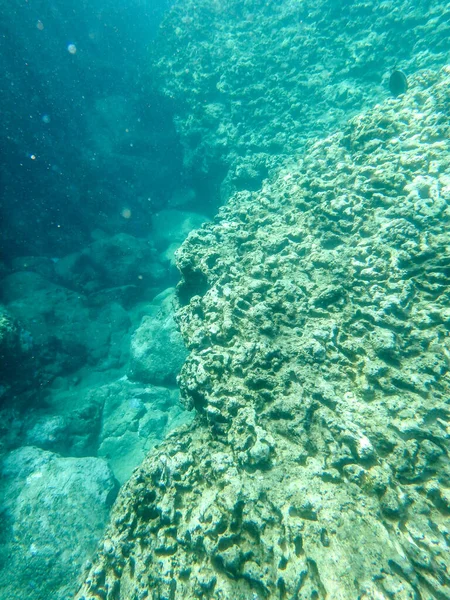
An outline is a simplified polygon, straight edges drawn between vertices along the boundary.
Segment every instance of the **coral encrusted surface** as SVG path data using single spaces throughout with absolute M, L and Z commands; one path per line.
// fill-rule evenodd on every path
M 309 145 L 302 158 L 256 192 L 238 192 L 220 212 L 216 220 L 190 235 L 177 255 L 180 272 L 178 323 L 190 353 L 179 378 L 185 403 L 199 413 L 193 424 L 172 434 L 149 456 L 119 493 L 108 532 L 77 596 L 78 600 L 118 599 L 187 600 L 198 598 L 222 600 L 282 599 L 441 600 L 449 598 L 450 490 L 449 444 L 450 350 L 450 67 L 415 76 L 405 97 L 388 100 L 350 121 L 342 131 Z
M 408 76 L 420 69 L 440 69 L 448 60 L 450 45 L 450 5 L 440 0 L 340 0 L 183 0 L 176 3 L 163 22 L 155 46 L 152 76 L 162 94 L 172 101 L 176 126 L 184 152 L 185 167 L 203 188 L 211 181 L 223 180 L 220 191 L 223 200 L 227 200 L 231 191 L 258 190 L 263 180 L 274 173 L 283 161 L 298 151 L 311 136 L 327 134 L 342 126 L 349 117 L 369 108 L 389 95 L 389 75 L 396 67 L 404 70 Z

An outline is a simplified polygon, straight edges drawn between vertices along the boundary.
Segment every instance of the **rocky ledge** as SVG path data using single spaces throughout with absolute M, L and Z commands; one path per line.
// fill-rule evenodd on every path
M 185 403 L 199 413 L 194 423 L 174 433 L 145 460 L 119 494 L 109 530 L 77 596 L 78 600 L 117 599 L 307 599 L 449 599 L 450 533 L 449 403 L 450 325 L 450 122 L 450 67 L 439 72 L 416 75 L 406 96 L 390 100 L 351 120 L 343 131 L 310 145 L 303 156 L 256 192 L 238 192 L 214 221 L 189 236 L 177 256 L 183 279 L 179 287 L 178 323 L 190 352 L 179 379 Z

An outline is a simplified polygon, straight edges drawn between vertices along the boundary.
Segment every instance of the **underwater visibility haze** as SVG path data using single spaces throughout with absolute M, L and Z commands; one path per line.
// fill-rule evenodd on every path
M 7 0 L 2 5 L 1 41 L 0 286 L 0 600 L 307 600 L 444 600 L 450 597 L 450 6 L 438 0 L 278 0 L 108 0 L 80 1 Z

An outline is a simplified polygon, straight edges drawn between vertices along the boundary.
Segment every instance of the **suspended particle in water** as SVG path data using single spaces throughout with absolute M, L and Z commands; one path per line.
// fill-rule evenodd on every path
M 36 155 L 32 154 L 29 155 L 31 156 L 29 156 L 31 160 L 35 160 L 36 159 Z
M 67 49 L 70 54 L 75 54 L 77 52 L 77 48 L 76 48 L 75 44 L 71 43 L 69 45 L 68 43 Z
M 40 20 L 38 20 L 36 24 L 36 26 L 38 29 L 38 30 L 42 31 L 44 29 L 44 25 L 42 21 Z
M 47 124 L 50 123 L 51 119 L 49 115 L 48 114 L 44 114 L 42 117 L 42 121 Z
M 128 208 L 124 208 L 121 213 L 122 217 L 126 219 L 129 219 L 131 216 L 131 210 Z

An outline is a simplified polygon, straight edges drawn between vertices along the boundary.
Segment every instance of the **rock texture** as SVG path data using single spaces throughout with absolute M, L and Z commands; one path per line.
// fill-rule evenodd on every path
M 157 385 L 175 385 L 177 377 L 186 357 L 187 353 L 181 336 L 174 318 L 174 292 L 173 288 L 169 288 L 154 298 L 140 324 L 134 333 L 131 339 L 129 376 L 132 380 L 136 380 Z
M 310 145 L 302 158 L 256 192 L 236 193 L 214 222 L 189 236 L 177 257 L 183 280 L 179 287 L 179 325 L 190 353 L 179 379 L 184 399 L 198 414 L 195 424 L 173 434 L 145 460 L 119 494 L 108 533 L 76 599 L 287 599 L 411 599 L 442 600 L 450 597 L 450 470 L 449 466 L 450 262 L 450 130 L 448 111 L 450 100 L 450 67 L 439 73 L 421 74 L 412 79 L 407 96 L 391 100 L 352 120 L 341 132 Z
M 31 598 L 35 600 L 65 600 L 70 597 L 74 581 L 83 564 L 87 561 L 101 534 L 108 517 L 109 509 L 116 495 L 118 486 L 106 461 L 98 458 L 67 458 L 33 447 L 23 447 L 6 455 L 0 463 L 0 492 L 2 499 L 0 518 L 1 535 L 0 546 L 0 598 L 5 599 Z
M 99 436 L 98 456 L 106 458 L 120 484 L 127 481 L 136 467 L 142 462 L 149 450 L 162 441 L 168 432 L 180 425 L 192 420 L 191 414 L 184 410 L 179 400 L 179 390 L 140 384 L 130 381 L 125 377 L 118 381 L 100 388 L 96 392 L 97 398 L 104 397 L 101 428 Z
M 400 3 L 344 0 L 338 3 L 333 0 L 316 0 L 269 2 L 262 0 L 187 0 L 176 4 L 162 25 L 161 34 L 155 47 L 154 77 L 158 80 L 160 90 L 174 103 L 175 121 L 184 149 L 184 165 L 192 174 L 200 191 L 208 180 L 216 186 L 223 180 L 222 199 L 227 200 L 232 190 L 257 190 L 268 174 L 273 173 L 285 159 L 304 147 L 305 141 L 313 136 L 333 131 L 357 112 L 387 97 L 390 72 L 396 67 L 404 69 L 408 75 L 420 69 L 441 66 L 447 61 L 450 48 L 450 8 L 438 0 L 404 0 Z

